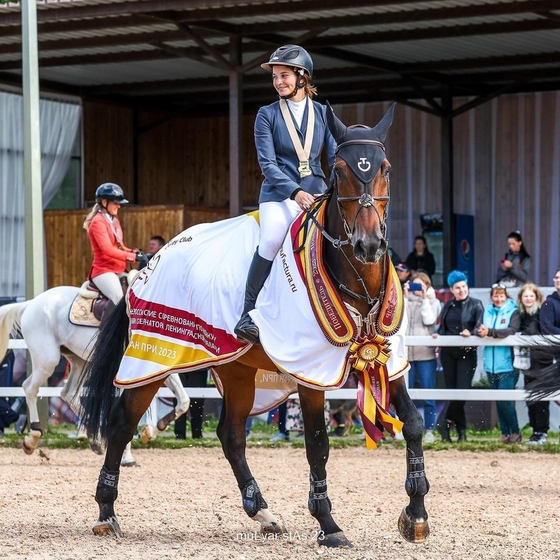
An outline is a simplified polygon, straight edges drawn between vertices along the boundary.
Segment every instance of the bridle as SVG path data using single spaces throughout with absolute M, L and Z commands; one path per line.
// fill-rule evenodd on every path
M 311 219 L 322 235 L 333 245 L 333 247 L 342 253 L 356 275 L 358 282 L 362 285 L 365 295 L 358 294 L 339 281 L 330 267 L 328 267 L 331 276 L 341 290 L 355 298 L 364 300 L 372 307 L 380 300 L 370 296 L 364 281 L 342 247 L 346 245 L 352 245 L 352 238 L 358 216 L 361 210 L 365 208 L 373 207 L 379 219 L 382 235 L 385 240 L 387 228 L 386 224 L 388 205 L 387 203 L 382 219 L 374 201 L 390 201 L 390 195 L 376 196 L 366 192 L 368 184 L 357 178 L 362 185 L 364 191 L 361 195 L 342 197 L 338 195 L 338 187 L 336 174 L 333 170 L 331 186 L 322 196 L 317 198 L 316 202 L 311 209 L 307 211 L 307 219 L 301 224 L 301 228 L 306 228 L 307 221 Z M 316 216 L 322 204 L 334 194 L 336 198 L 337 206 L 347 238 L 343 240 L 340 236 L 337 240 L 329 234 L 317 220 Z M 340 143 L 336 148 L 335 155 L 345 161 L 339 154 L 340 150 L 351 145 L 373 145 L 379 147 L 385 152 L 385 145 L 377 140 L 363 139 L 356 139 Z M 343 202 L 358 201 L 358 206 L 351 227 L 349 226 L 344 211 Z M 295 252 L 301 251 L 305 243 L 305 239 L 299 248 L 294 248 Z M 382 270 L 383 278 L 386 270 Z
M 344 197 L 338 196 L 338 189 L 336 173 L 333 173 L 333 186 L 337 194 L 336 200 L 339 213 L 348 239 L 344 244 L 351 243 L 351 239 L 353 235 L 359 213 L 365 208 L 372 207 L 376 213 L 379 220 L 382 236 L 386 241 L 386 235 L 387 227 L 386 223 L 388 206 L 387 204 L 382 218 L 374 202 L 377 201 L 385 201 L 389 202 L 390 198 L 389 194 L 382 196 L 375 196 L 367 192 L 367 184 L 359 179 L 357 180 L 361 183 L 364 192 L 358 196 L 352 196 Z M 336 157 L 340 157 L 339 153 L 342 149 L 351 145 L 371 145 L 379 147 L 385 152 L 385 147 L 383 143 L 375 140 L 364 139 L 362 140 L 351 140 L 338 145 L 335 152 Z M 352 227 L 349 226 L 341 202 L 358 201 L 358 206 L 352 222 Z

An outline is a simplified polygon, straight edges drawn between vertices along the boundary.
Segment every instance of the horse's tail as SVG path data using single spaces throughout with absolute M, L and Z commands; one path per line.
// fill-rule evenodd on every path
M 82 423 L 86 428 L 89 437 L 93 439 L 106 439 L 107 435 L 109 418 L 111 409 L 120 390 L 114 386 L 113 381 L 128 343 L 129 318 L 128 318 L 125 298 L 123 297 L 101 328 L 87 363 L 81 375 L 79 383 L 83 389 L 80 396 L 80 402 L 76 404 L 79 409 L 79 416 Z
M 527 371 L 521 371 L 534 379 L 525 385 L 525 389 L 528 394 L 527 401 L 531 404 L 551 396 L 560 390 L 560 336 L 556 335 L 549 335 L 546 341 L 535 343 L 529 346 L 532 367 L 533 365 L 548 361 L 550 365 L 537 369 L 533 367 Z
M 16 335 L 20 327 L 21 318 L 24 312 L 31 300 L 23 302 L 19 303 L 8 304 L 0 307 L 0 361 L 2 361 L 7 351 L 8 347 L 10 334 Z
M 525 388 L 529 395 L 527 398 L 530 404 L 549 397 L 560 390 L 560 362 L 556 361 L 556 362 L 546 367 L 536 371 L 530 371 L 531 375 L 535 375 L 536 379 L 527 384 Z

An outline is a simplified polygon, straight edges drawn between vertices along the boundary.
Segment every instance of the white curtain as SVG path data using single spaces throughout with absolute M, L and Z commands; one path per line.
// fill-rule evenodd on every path
M 0 92 L 0 284 L 0 296 L 25 296 L 25 238 L 24 215 L 24 171 L 23 96 Z M 73 145 L 78 132 L 81 115 L 81 107 L 77 104 L 40 100 L 41 159 L 42 171 L 42 203 L 44 209 L 56 193 L 68 169 Z

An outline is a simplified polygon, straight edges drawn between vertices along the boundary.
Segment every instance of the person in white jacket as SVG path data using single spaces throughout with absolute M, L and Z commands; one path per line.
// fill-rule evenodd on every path
M 435 331 L 436 324 L 441 308 L 441 303 L 437 298 L 428 275 L 423 272 L 416 272 L 403 287 L 406 301 L 408 321 L 407 335 L 422 336 L 431 336 Z M 408 351 L 408 358 L 410 363 L 409 380 L 409 387 L 414 389 L 416 380 L 418 380 L 420 388 L 436 388 L 436 360 L 435 347 L 409 346 Z M 436 423 L 436 409 L 434 400 L 424 400 L 424 425 L 425 429 L 424 442 L 432 443 L 436 440 L 433 433 Z

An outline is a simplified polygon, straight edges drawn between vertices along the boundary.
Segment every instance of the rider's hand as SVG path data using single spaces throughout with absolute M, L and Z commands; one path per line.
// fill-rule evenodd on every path
M 299 190 L 294 199 L 296 203 L 300 206 L 301 209 L 306 211 L 310 209 L 315 200 L 314 196 L 302 190 Z
M 148 261 L 149 260 L 147 256 L 142 250 L 138 250 L 136 253 L 135 258 L 136 262 L 138 262 L 143 263 Z

